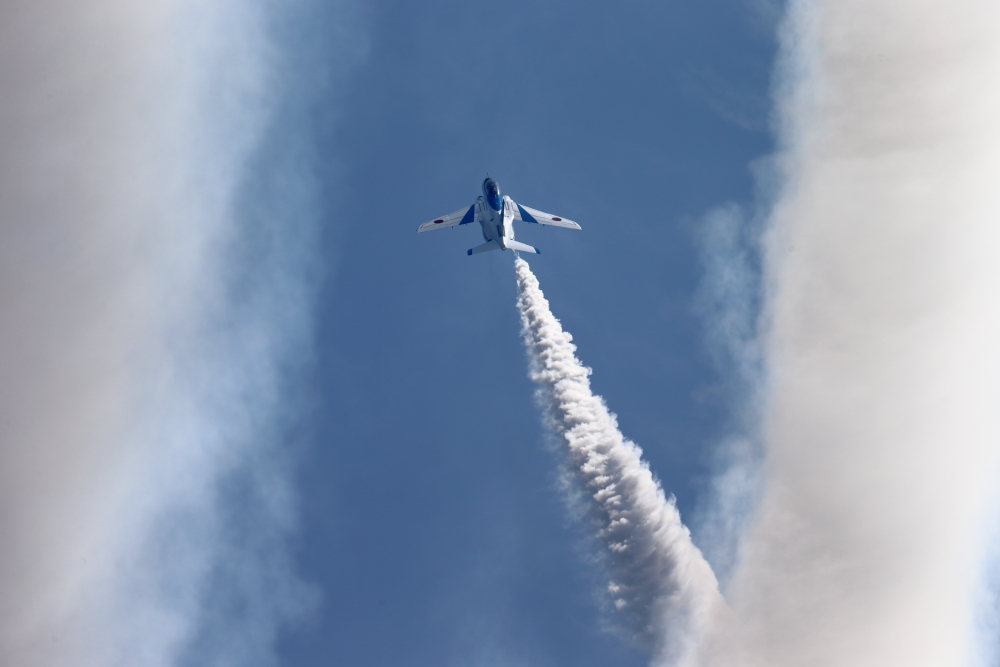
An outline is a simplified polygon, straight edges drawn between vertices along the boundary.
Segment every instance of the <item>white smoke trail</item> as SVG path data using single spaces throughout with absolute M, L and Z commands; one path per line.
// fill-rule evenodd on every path
M 518 258 L 515 263 L 523 337 L 529 354 L 531 379 L 539 385 L 538 398 L 544 409 L 546 425 L 560 442 L 567 456 L 566 469 L 576 489 L 581 492 L 587 516 L 592 521 L 612 579 L 607 588 L 615 608 L 629 620 L 638 641 L 651 649 L 655 665 L 688 665 L 693 660 L 703 629 L 721 601 L 715 577 L 683 524 L 673 499 L 667 499 L 635 444 L 624 438 L 603 400 L 590 391 L 589 370 L 575 356 L 575 346 L 552 313 L 527 262 Z
M 935 1 L 841 0 L 792 2 L 783 32 L 783 62 L 778 79 L 781 192 L 771 217 L 765 257 L 767 327 L 764 336 L 768 383 L 763 423 L 765 488 L 728 596 L 739 623 L 717 629 L 707 664 L 782 667 L 964 666 L 997 663 L 979 644 L 978 607 L 984 596 L 983 569 L 995 517 L 1000 440 L 1000 262 L 1000 91 L 1000 4 L 987 0 Z
M 207 4 L 190 0 L 59 0 L 41 3 L 0 3 L 0 306 L 0 665 L 15 667 L 85 667 L 274 664 L 276 632 L 315 602 L 315 594 L 295 576 L 288 540 L 297 525 L 285 423 L 296 414 L 287 379 L 310 351 L 311 283 L 317 227 L 303 153 L 266 151 L 278 174 L 269 176 L 255 162 L 286 103 L 281 48 L 270 31 L 284 13 L 267 0 L 224 0 Z

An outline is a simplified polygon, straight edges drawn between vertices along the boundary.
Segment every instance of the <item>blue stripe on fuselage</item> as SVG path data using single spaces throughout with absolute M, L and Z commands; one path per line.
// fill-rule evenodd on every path
M 500 194 L 499 184 L 493 179 L 488 177 L 483 183 L 483 191 L 488 205 L 495 211 L 501 211 L 503 206 Z

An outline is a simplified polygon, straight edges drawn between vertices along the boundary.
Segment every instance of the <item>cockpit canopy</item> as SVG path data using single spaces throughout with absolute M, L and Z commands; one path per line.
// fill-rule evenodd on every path
M 484 182 L 484 190 L 488 204 L 496 211 L 500 211 L 502 207 L 502 203 L 498 184 L 493 178 L 487 178 Z

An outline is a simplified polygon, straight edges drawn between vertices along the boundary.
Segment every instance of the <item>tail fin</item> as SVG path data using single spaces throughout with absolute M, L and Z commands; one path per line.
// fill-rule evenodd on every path
M 472 256 L 471 255 L 489 251 L 491 250 L 500 249 L 499 244 L 495 241 L 489 241 L 485 243 L 468 250 L 468 255 Z

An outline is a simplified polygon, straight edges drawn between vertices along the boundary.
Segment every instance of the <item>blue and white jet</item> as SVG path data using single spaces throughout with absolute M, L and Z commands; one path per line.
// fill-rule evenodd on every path
M 469 255 L 495 250 L 510 250 L 539 254 L 539 250 L 526 244 L 514 241 L 513 221 L 518 220 L 530 223 L 576 229 L 582 229 L 577 223 L 561 217 L 551 215 L 516 203 L 508 196 L 501 196 L 499 186 L 495 179 L 487 177 L 482 185 L 483 195 L 479 196 L 473 205 L 461 209 L 450 214 L 423 224 L 416 231 L 421 232 L 457 226 L 477 222 L 481 225 L 483 236 L 486 242 L 469 250 Z

